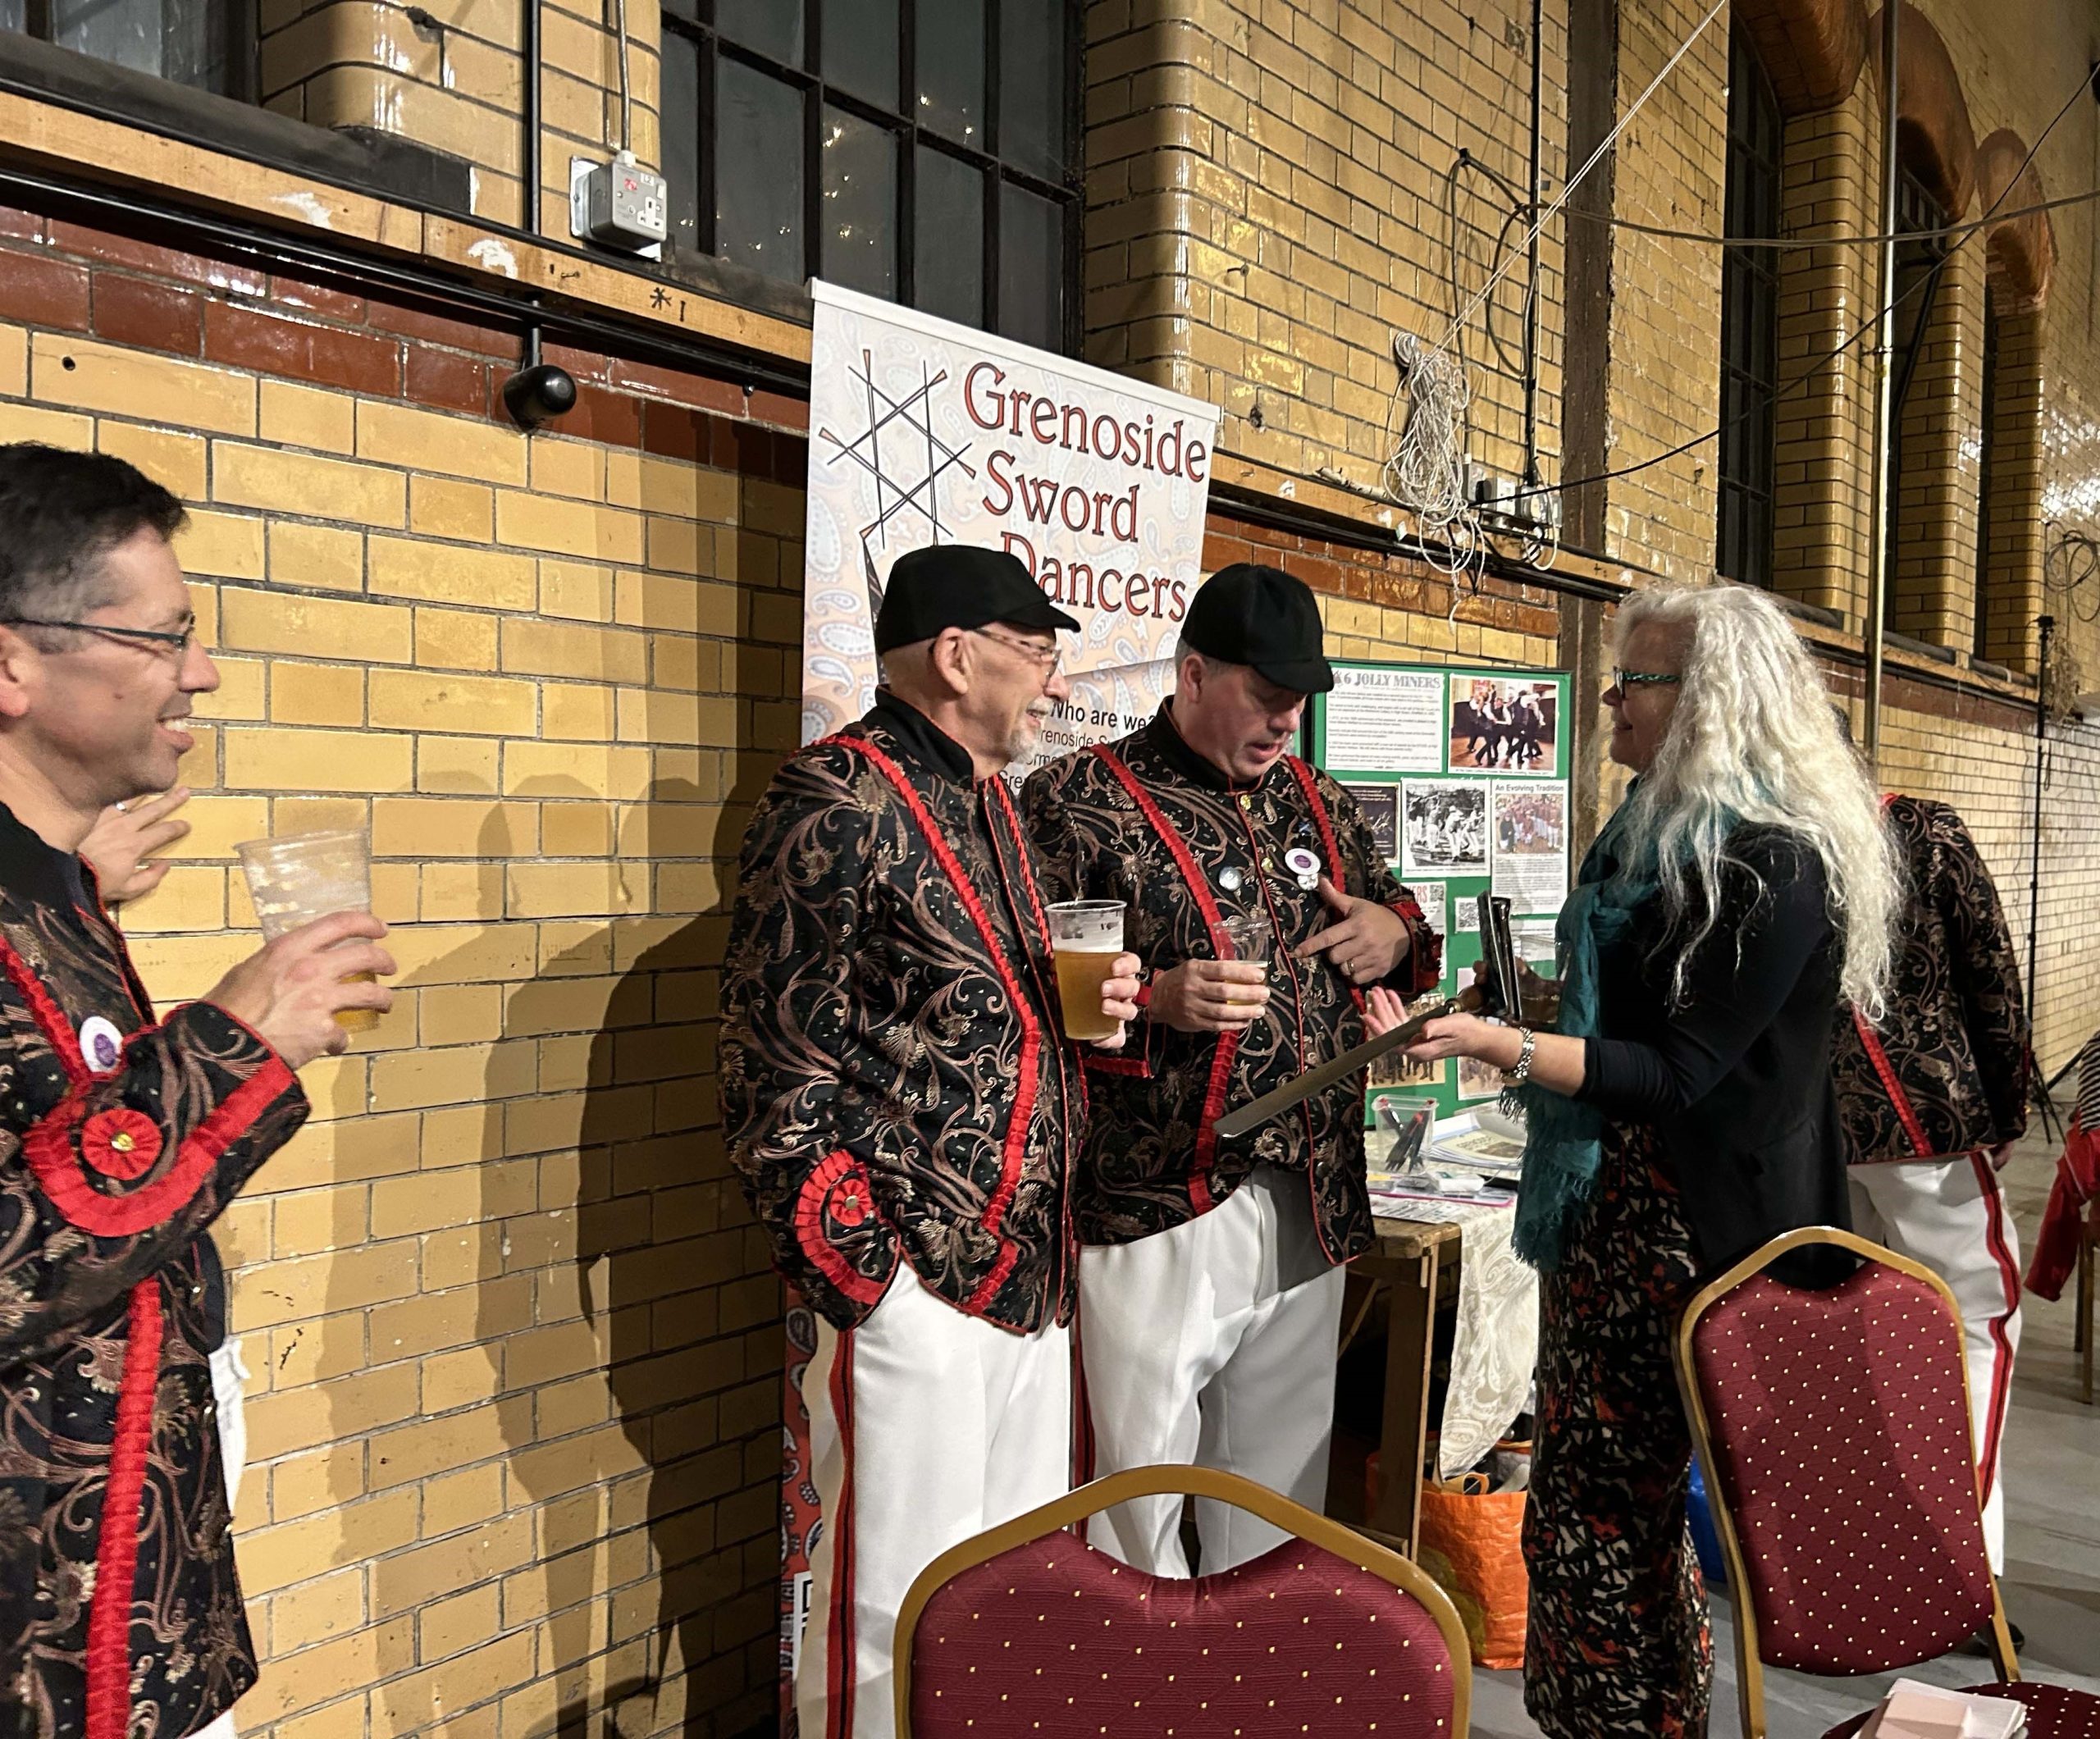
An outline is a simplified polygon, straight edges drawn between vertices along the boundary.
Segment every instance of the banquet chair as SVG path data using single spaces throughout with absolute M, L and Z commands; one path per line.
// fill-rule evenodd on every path
M 1744 1736 L 1764 1739 L 1763 1664 L 1829 1676 L 1888 1672 L 1941 1656 L 1988 1627 L 2000 1683 L 1974 1689 L 2027 1704 L 2029 1739 L 2062 1739 L 2099 1730 L 2100 1697 L 2022 1683 L 1984 1540 L 1958 1308 L 1943 1282 L 1928 1269 L 1845 1231 L 1814 1227 L 1778 1237 L 1696 1294 L 1682 1316 L 1675 1350 L 1678 1375 L 1736 1595 L 1735 1627 Z M 1861 1258 L 1850 1277 L 1824 1291 L 1789 1286 L 1768 1271 L 1777 1258 L 1820 1245 Z M 1871 1710 L 1826 1734 L 1826 1739 L 1857 1732 Z
M 1382 1739 L 1466 1739 L 1469 1715 L 1471 1664 L 1463 1626 L 1449 1598 L 1414 1564 L 1344 1527 L 1239 1476 L 1187 1465 L 1134 1469 L 1098 1481 L 947 1551 L 917 1577 L 900 1611 L 895 1646 L 897 1739 L 979 1739 L 1014 1734 L 1033 1739 L 1085 1739 L 1311 1732 L 1326 1739 L 1375 1732 Z M 1130 1499 L 1171 1492 L 1219 1500 L 1253 1513 L 1293 1537 L 1236 1569 L 1189 1578 L 1159 1577 L 1128 1568 L 1071 1531 L 1086 1518 Z

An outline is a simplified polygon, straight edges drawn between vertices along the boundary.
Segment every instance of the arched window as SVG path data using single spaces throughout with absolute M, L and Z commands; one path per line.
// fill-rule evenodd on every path
M 1741 248 L 1724 250 L 1721 332 L 1721 421 L 1717 507 L 1716 568 L 1725 577 L 1764 587 L 1772 585 L 1775 484 L 1774 406 L 1778 381 L 1779 256 L 1774 249 Z M 1731 37 L 1723 233 L 1729 239 L 1769 239 L 1779 235 L 1783 176 L 1783 118 L 1778 99 L 1746 33 L 1738 26 Z
M 1884 540 L 1892 596 L 1901 598 L 1906 590 L 1900 563 L 1929 483 L 1916 476 L 1917 436 L 1927 433 L 1934 417 L 1941 371 L 1925 367 L 1935 331 L 1942 267 L 1947 253 L 1945 240 L 1935 234 L 1948 224 L 1943 210 L 1922 182 L 1906 170 L 1899 174 L 1895 227 L 1909 237 L 1896 247 L 1892 383 L 1886 439 L 1889 464 Z M 1913 463 L 1908 498 L 1906 492 L 1906 431 Z
M 1985 291 L 1982 351 L 1982 410 L 1979 449 L 1978 527 L 1974 655 L 1987 659 L 1992 655 L 1988 650 L 1992 568 L 1993 497 L 2006 485 L 2001 474 L 2005 444 L 1999 430 L 1998 393 L 2000 381 L 2000 322 L 1996 292 L 1987 282 Z

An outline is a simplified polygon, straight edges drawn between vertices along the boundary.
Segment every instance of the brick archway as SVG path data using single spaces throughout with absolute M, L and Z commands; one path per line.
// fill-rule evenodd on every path
M 1943 39 L 1911 0 L 1899 0 L 1902 7 L 1898 34 L 1898 146 L 1905 167 L 1931 194 L 1952 221 L 1959 222 L 1967 212 L 1975 192 L 1977 150 L 1972 122 L 1959 73 Z M 1879 43 L 1883 14 L 1878 10 L 1868 22 L 1869 41 Z
M 1790 116 L 1825 110 L 1842 103 L 1853 89 L 1867 57 L 1869 41 L 1866 0 L 1737 0 L 1732 16 L 1748 35 L 1769 79 L 1783 112 Z
M 2046 301 L 2056 257 L 2052 226 L 2048 212 L 2037 212 L 2003 218 L 1992 226 L 1987 237 L 1993 291 L 2002 313 L 2038 312 Z M 2039 171 L 2029 162 L 2027 143 L 2011 128 L 2001 128 L 1987 137 L 1976 150 L 1976 178 L 1979 217 L 1996 208 L 2011 211 L 2040 204 L 2048 198 Z

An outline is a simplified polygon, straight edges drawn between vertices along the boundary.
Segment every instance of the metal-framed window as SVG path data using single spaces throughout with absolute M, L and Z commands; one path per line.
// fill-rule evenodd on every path
M 1074 164 L 1080 130 L 1080 9 L 1075 0 L 662 0 L 664 169 L 671 185 L 671 244 L 797 283 L 812 275 L 1051 349 L 1071 352 L 1078 341 L 1080 183 Z
M 1904 533 L 1903 466 L 1906 410 L 1932 320 L 1942 266 L 1948 251 L 1944 237 L 1933 233 L 1944 229 L 1951 221 L 1933 195 L 1908 170 L 1900 170 L 1897 182 L 1893 228 L 1907 238 L 1896 244 L 1892 286 L 1894 341 L 1889 363 L 1892 377 L 1888 423 L 1884 436 L 1888 458 L 1888 492 L 1885 502 L 1885 559 L 1892 574 Z
M 1723 253 L 1719 461 L 1718 481 L 1716 568 L 1729 579 L 1768 587 L 1773 583 L 1779 283 L 1778 253 L 1767 249 L 1731 249 Z M 1741 27 L 1731 37 L 1723 233 L 1729 240 L 1773 238 L 1778 235 L 1783 180 L 1783 116 L 1774 88 Z
M 258 31 L 254 0 L 0 0 L 0 30 L 15 31 L 90 57 L 206 91 L 245 101 L 255 101 Z

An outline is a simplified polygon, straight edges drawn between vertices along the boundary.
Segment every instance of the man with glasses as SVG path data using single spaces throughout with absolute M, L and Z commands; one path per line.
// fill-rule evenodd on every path
M 339 914 L 285 936 L 235 966 L 208 996 L 158 1020 L 77 849 L 104 808 L 173 787 L 194 698 L 218 686 L 213 662 L 195 642 L 188 591 L 169 541 L 185 518 L 176 499 L 120 459 L 25 444 L 0 446 L 0 1736 L 112 1732 L 166 1739 L 198 1732 L 253 1684 L 257 1672 L 236 1580 L 208 1356 L 224 1335 L 223 1277 L 207 1227 L 308 1113 L 294 1070 L 345 1044 L 336 1011 L 388 1006 L 390 993 L 348 977 L 394 970 L 368 914 Z
M 1011 555 L 943 545 L 906 554 L 892 567 L 874 633 L 886 682 L 861 721 L 790 756 L 761 800 L 744 843 L 724 977 L 720 1085 L 730 1152 L 780 1268 L 821 1319 L 801 1389 L 810 1417 L 810 1469 L 824 1518 L 795 1687 L 803 1739 L 892 1732 L 891 1640 L 900 1605 L 918 1571 L 947 1547 L 1065 1492 L 1072 1469 L 1070 1322 L 1075 1291 L 1068 1193 L 1085 1109 L 1075 1056 L 1061 1035 L 1043 892 L 1000 772 L 1029 752 L 1065 688 L 1055 634 L 1075 628 Z M 1122 958 L 1102 987 L 1101 1012 L 1118 1023 L 1134 1016 L 1135 960 Z
M 1276 569 L 1243 563 L 1221 570 L 1197 591 L 1182 630 L 1176 691 L 1142 731 L 1057 761 L 1028 781 L 1024 810 L 1060 897 L 1116 898 L 1129 903 L 1128 942 L 1150 972 L 1131 1056 L 1089 1059 L 1093 1110 L 1077 1201 L 1085 1391 L 1098 1473 L 1169 1462 L 1236 1472 L 1317 1509 L 1326 1487 L 1344 1264 L 1372 1246 L 1360 1075 L 1237 1140 L 1218 1141 L 1211 1125 L 1220 1114 L 1336 1057 L 1363 1039 L 1363 988 L 1381 984 L 1412 996 L 1440 984 L 1441 943 L 1389 866 L 1368 825 L 1342 787 L 1290 753 L 1308 694 L 1333 687 L 1316 600 L 1303 583 Z M 1107 1512 L 1093 1536 L 1126 1563 L 1156 1574 L 1186 1575 L 1177 1500 L 1151 1499 Z M 1282 1537 L 1244 1511 L 1205 1501 L 1196 1506 L 1205 1574 L 1244 1563 Z

